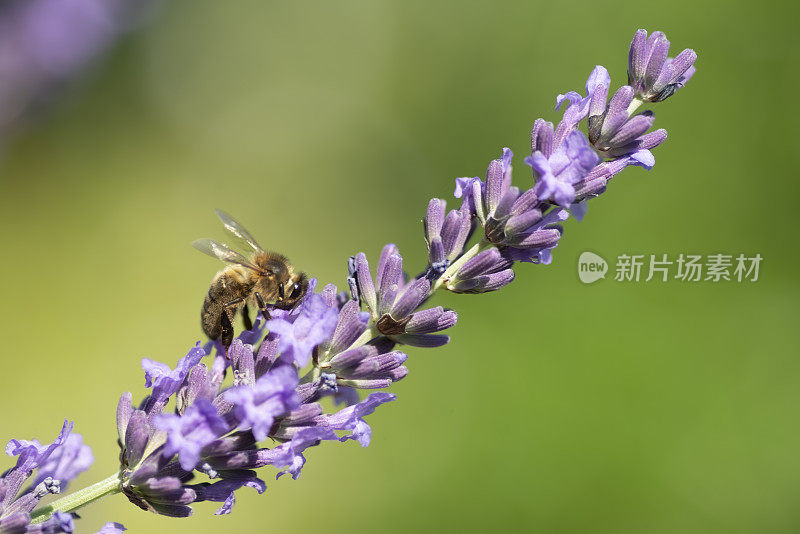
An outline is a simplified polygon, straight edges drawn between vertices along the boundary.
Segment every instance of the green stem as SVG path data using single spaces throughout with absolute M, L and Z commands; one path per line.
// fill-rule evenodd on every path
M 627 110 L 627 113 L 630 117 L 636 110 L 636 109 L 644 103 L 644 101 L 638 97 L 634 97 L 629 106 Z
M 107 496 L 121 492 L 122 488 L 119 472 L 93 485 L 67 495 L 56 500 L 44 507 L 34 512 L 31 516 L 33 524 L 41 523 L 48 519 L 57 511 L 68 513 Z
M 375 325 L 373 319 L 371 319 L 369 325 L 369 326 L 361 336 L 353 342 L 347 350 L 357 348 L 365 344 L 380 334 Z

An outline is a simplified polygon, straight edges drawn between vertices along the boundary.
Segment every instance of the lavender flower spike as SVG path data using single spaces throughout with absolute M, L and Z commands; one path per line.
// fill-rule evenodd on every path
M 635 36 L 630 55 L 631 85 L 616 90 L 608 102 L 610 77 L 604 67 L 595 67 L 586 84 L 586 96 L 573 92 L 558 96 L 557 105 L 569 104 L 558 126 L 539 118 L 531 131 L 531 156 L 524 161 L 532 167 L 533 182 L 527 190 L 512 185 L 512 152 L 507 148 L 487 167 L 486 178 L 457 178 L 455 196 L 462 199 L 461 206 L 448 212 L 446 202 L 435 198 L 429 201 L 423 222 L 428 263 L 415 278 L 403 273 L 403 258 L 394 244 L 383 247 L 374 278 L 363 252 L 348 259 L 348 295 L 331 284 L 314 294 L 316 279 L 311 279 L 304 300 L 293 310 L 271 310 L 269 319 L 262 316 L 227 347 L 209 341 L 205 349 L 198 344 L 172 368 L 145 358 L 142 363 L 150 394 L 135 407 L 130 393 L 122 394 L 117 409 L 117 432 L 121 449 L 119 469 L 106 479 L 36 510 L 41 497 L 56 493 L 91 462 L 91 453 L 68 422 L 52 445 L 12 439 L 5 451 L 19 457 L 15 466 L 0 476 L 0 534 L 73 532 L 72 509 L 118 491 L 142 509 L 166 516 L 185 517 L 192 513 L 191 503 L 207 500 L 222 503 L 216 515 L 230 514 L 240 488 L 267 489 L 257 470 L 271 465 L 296 479 L 306 462 L 306 450 L 319 444 L 354 440 L 367 447 L 373 432 L 365 420 L 379 405 L 396 399 L 392 393 L 374 392 L 362 400 L 360 390 L 387 388 L 408 375 L 407 354 L 396 349 L 399 344 L 430 348 L 448 343 L 449 336 L 437 334 L 457 324 L 456 311 L 425 305 L 437 290 L 474 294 L 498 290 L 515 280 L 515 262 L 549 263 L 563 233 L 562 220 L 585 213 L 587 201 L 604 192 L 610 179 L 629 165 L 653 166 L 652 149 L 667 138 L 664 130 L 651 131 L 653 116 L 649 111 L 630 116 L 646 95 L 651 101 L 666 98 L 690 76 L 693 53 L 683 53 L 671 63 L 666 56 L 669 44 L 659 31 L 649 37 L 642 31 Z M 98 534 L 119 534 L 125 527 L 108 522 Z M 481 227 L 474 246 L 466 247 L 473 231 Z M 580 123 L 587 118 L 588 139 L 579 129 Z M 191 483 L 198 474 L 210 480 Z M 216 347 L 210 361 L 201 360 Z
M 652 33 L 648 39 L 646 30 L 638 29 L 630 45 L 628 68 L 628 84 L 633 87 L 636 97 L 644 101 L 659 102 L 668 98 L 685 85 L 695 72 L 694 63 L 698 55 L 691 49 L 685 49 L 673 59 L 668 57 L 670 43 L 663 32 L 657 31 Z

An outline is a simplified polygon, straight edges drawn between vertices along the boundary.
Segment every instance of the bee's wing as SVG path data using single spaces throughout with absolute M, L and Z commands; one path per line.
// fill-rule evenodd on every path
M 252 264 L 246 257 L 232 249 L 228 246 L 224 244 L 211 239 L 204 238 L 196 240 L 191 245 L 198 250 L 208 255 L 229 263 L 235 263 L 256 271 L 262 271 L 258 267 Z
M 248 245 L 256 252 L 263 252 L 262 248 L 255 239 L 243 225 L 232 217 L 231 215 L 217 208 L 216 213 L 222 222 L 226 230 L 234 236 Z

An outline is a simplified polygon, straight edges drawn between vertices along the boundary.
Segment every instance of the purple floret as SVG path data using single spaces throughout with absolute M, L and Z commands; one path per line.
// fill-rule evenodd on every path
M 299 405 L 299 401 L 295 389 L 298 384 L 297 371 L 291 366 L 281 366 L 260 377 L 253 386 L 239 386 L 227 390 L 224 395 L 225 400 L 233 404 L 233 411 L 237 418 L 238 428 L 251 430 L 256 440 L 260 441 L 266 438 L 274 422 L 275 418 L 290 411 Z
M 154 418 L 154 425 L 167 433 L 166 443 L 162 454 L 167 458 L 177 454 L 182 468 L 187 471 L 192 471 L 199 461 L 201 449 L 230 430 L 228 424 L 219 416 L 215 407 L 208 400 L 200 399 L 187 409 L 183 415 L 169 414 L 162 414 Z
M 292 362 L 301 367 L 307 365 L 311 356 L 311 352 L 314 347 L 330 338 L 337 324 L 338 310 L 335 306 L 329 306 L 321 295 L 310 292 L 299 307 L 296 313 L 272 319 L 265 324 L 273 335 L 279 336 L 278 340 L 277 349 L 285 361 Z
M 158 401 L 164 401 L 177 392 L 193 367 L 199 363 L 206 353 L 198 341 L 196 346 L 191 349 L 187 355 L 179 360 L 174 370 L 170 369 L 168 365 L 145 358 L 141 362 L 142 368 L 145 372 L 145 386 L 153 390 L 152 396 Z

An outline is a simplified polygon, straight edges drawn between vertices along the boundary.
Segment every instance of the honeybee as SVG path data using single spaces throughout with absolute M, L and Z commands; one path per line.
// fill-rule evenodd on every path
M 277 253 L 265 251 L 245 228 L 230 215 L 220 210 L 215 211 L 228 232 L 247 249 L 252 249 L 251 257 L 246 257 L 225 244 L 209 239 L 198 239 L 192 243 L 193 247 L 206 254 L 231 264 L 215 274 L 201 308 L 201 323 L 204 333 L 212 340 L 220 339 L 225 348 L 232 343 L 234 331 L 233 323 L 237 313 L 242 312 L 246 329 L 252 328 L 247 305 L 255 307 L 268 317 L 270 307 L 286 310 L 294 308 L 304 296 L 308 287 L 308 278 L 304 272 L 296 272 L 287 258 Z

